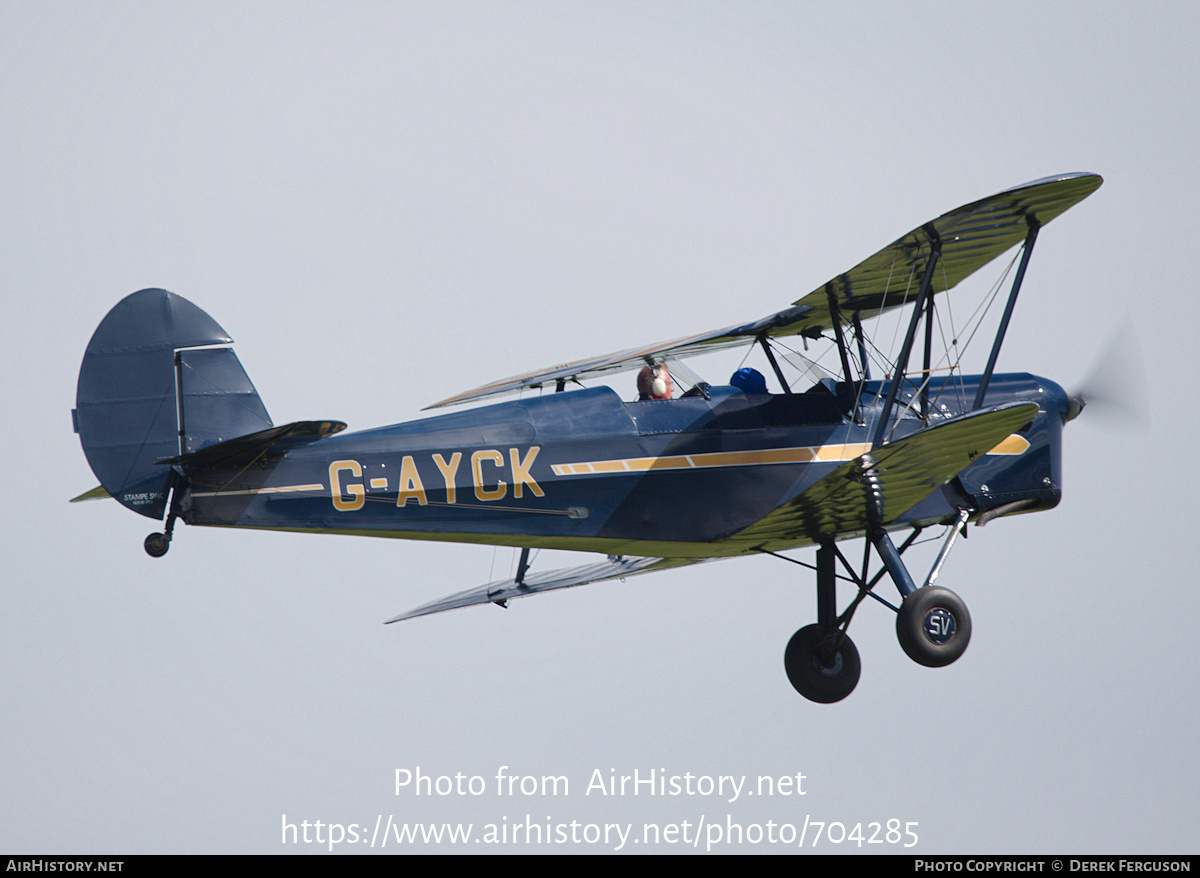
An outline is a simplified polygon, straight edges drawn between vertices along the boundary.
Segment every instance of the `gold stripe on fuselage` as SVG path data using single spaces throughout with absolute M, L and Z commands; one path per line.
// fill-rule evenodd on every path
M 819 462 L 847 462 L 869 452 L 872 446 L 867 443 L 850 443 L 807 447 L 798 447 L 742 451 L 601 460 L 552 465 L 554 475 L 563 476 L 639 472 L 653 470 L 751 466 Z M 1030 447 L 1028 441 L 1016 434 L 1012 434 L 990 450 L 987 454 L 1019 455 Z
M 239 490 L 223 490 L 204 492 L 193 492 L 192 496 L 199 498 L 206 497 L 244 495 L 285 493 L 294 493 L 310 491 L 319 492 L 328 492 L 328 487 L 323 484 L 310 484 L 259 488 Z

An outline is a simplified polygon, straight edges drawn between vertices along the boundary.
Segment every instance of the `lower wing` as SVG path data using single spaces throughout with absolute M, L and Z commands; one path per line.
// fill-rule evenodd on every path
M 846 463 L 751 526 L 719 542 L 743 543 L 747 552 L 788 547 L 885 527 L 1033 419 L 1039 410 L 1035 403 L 1014 403 L 947 420 L 862 455 Z M 389 619 L 389 623 L 473 605 L 495 603 L 504 606 L 509 599 L 708 560 L 692 558 L 609 557 L 602 562 L 494 582 L 440 599 Z
M 604 561 L 578 567 L 548 571 L 540 574 L 529 574 L 521 581 L 510 579 L 490 583 L 431 602 L 387 620 L 385 624 L 468 606 L 490 603 L 505 605 L 508 600 L 529 595 L 642 573 L 695 563 L 709 559 L 668 559 L 644 557 L 620 557 L 610 556 Z
M 869 452 L 849 461 L 752 525 L 725 540 L 746 543 L 747 549 L 794 546 L 797 541 L 820 542 L 886 527 L 1015 432 L 1030 422 L 1039 410 L 1035 403 L 1012 403 L 947 420 Z

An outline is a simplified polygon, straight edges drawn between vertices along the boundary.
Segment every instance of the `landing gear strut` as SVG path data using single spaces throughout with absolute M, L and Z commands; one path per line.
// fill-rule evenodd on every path
M 817 555 L 818 603 L 818 624 L 803 627 L 793 635 L 786 649 L 784 658 L 785 670 L 792 685 L 805 698 L 820 703 L 834 703 L 847 697 L 857 685 L 862 670 L 858 650 L 845 632 L 845 627 L 836 616 L 836 595 L 835 549 L 833 543 L 820 545 Z
M 897 614 L 896 629 L 900 646 L 912 660 L 927 667 L 941 667 L 956 661 L 967 648 L 971 634 L 971 620 L 965 604 L 960 597 L 948 589 L 931 585 L 959 529 L 967 519 L 964 512 L 950 534 L 934 568 L 923 587 L 917 588 L 886 532 L 878 534 L 873 541 L 904 600 Z
M 833 542 L 821 543 L 817 552 L 818 623 L 797 630 L 788 644 L 784 658 L 785 670 L 792 685 L 802 696 L 817 703 L 832 703 L 847 697 L 856 686 L 862 670 L 858 650 L 845 633 L 853 613 L 864 597 L 871 596 L 897 613 L 897 638 L 904 652 L 914 661 L 926 667 L 942 667 L 956 661 L 966 649 L 971 635 L 971 618 L 964 602 L 953 591 L 932 585 L 957 534 L 967 521 L 968 513 L 962 509 L 923 587 L 916 586 L 900 556 L 918 538 L 920 527 L 897 549 L 886 532 L 881 531 L 870 538 L 861 574 L 852 570 Z M 840 558 L 848 576 L 843 577 L 857 585 L 860 592 L 841 616 L 836 613 L 836 562 Z M 885 573 L 890 574 L 903 600 L 897 608 L 871 591 Z M 877 550 L 884 568 L 868 581 L 867 570 L 871 545 Z

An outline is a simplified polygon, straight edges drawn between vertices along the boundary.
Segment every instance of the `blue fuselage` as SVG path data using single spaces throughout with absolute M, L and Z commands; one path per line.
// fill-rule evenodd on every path
M 625 403 L 608 387 L 558 393 L 323 439 L 241 470 L 190 472 L 181 508 L 187 524 L 314 531 L 675 557 L 707 557 L 742 553 L 751 549 L 733 537 L 844 464 L 869 451 L 882 406 L 878 382 L 858 387 L 818 385 L 807 393 L 747 395 L 731 387 L 711 387 L 709 397 Z M 1026 510 L 1056 505 L 1061 492 L 1061 434 L 1068 397 L 1057 384 L 1026 374 L 994 376 L 985 405 L 1031 400 L 1039 405 L 1037 418 L 891 524 L 896 527 L 954 519 L 960 508 L 977 514 L 1020 502 Z M 903 399 L 892 435 L 895 439 L 966 411 L 978 385 L 970 378 L 930 389 L 928 403 L 911 394 Z M 813 543 L 815 534 L 790 533 L 772 548 Z

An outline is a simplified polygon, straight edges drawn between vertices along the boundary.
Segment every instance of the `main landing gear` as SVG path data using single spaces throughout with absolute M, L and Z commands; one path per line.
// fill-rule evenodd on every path
M 869 595 L 897 612 L 896 635 L 903 650 L 913 661 L 928 667 L 942 667 L 956 661 L 966 649 L 971 635 L 971 619 L 964 602 L 952 591 L 931 584 L 967 516 L 963 513 L 949 535 L 924 587 L 917 588 L 900 557 L 920 532 L 918 528 L 898 550 L 883 531 L 870 540 L 883 560 L 884 568 L 867 582 L 865 558 L 861 576 L 852 569 L 833 542 L 820 543 L 817 554 L 818 623 L 799 629 L 788 643 L 784 658 L 785 669 L 792 686 L 804 697 L 817 703 L 833 703 L 847 697 L 856 686 L 862 669 L 858 651 L 846 633 L 852 615 L 863 598 Z M 840 617 L 836 612 L 836 566 L 839 559 L 847 575 L 842 577 L 858 585 L 859 593 Z M 895 608 L 871 591 L 885 572 L 890 574 L 902 596 L 901 606 Z

